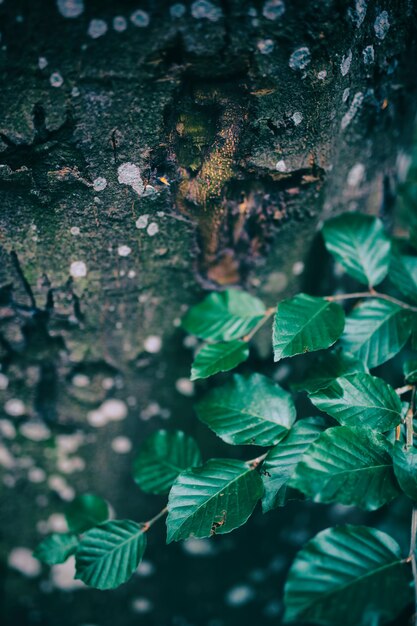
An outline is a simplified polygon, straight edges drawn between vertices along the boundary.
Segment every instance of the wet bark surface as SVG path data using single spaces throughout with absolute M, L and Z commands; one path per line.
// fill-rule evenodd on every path
M 259 511 L 244 529 L 212 541 L 164 547 L 163 523 L 151 533 L 145 564 L 134 579 L 117 591 L 106 593 L 68 586 L 65 568 L 38 571 L 22 556 L 29 578 L 6 562 L 16 563 L 16 548 L 33 548 L 46 531 L 62 528 L 62 510 L 75 493 L 94 491 L 109 500 L 118 518 L 148 519 L 164 505 L 163 499 L 141 495 L 129 472 L 134 453 L 148 433 L 162 427 L 181 428 L 195 435 L 206 455 L 248 455 L 248 450 L 229 450 L 197 423 L 191 405 L 206 385 L 194 389 L 188 379 L 193 346 L 178 326 L 184 311 L 210 290 L 233 286 L 246 288 L 270 304 L 300 288 L 318 289 L 320 281 L 320 248 L 312 246 L 318 222 L 330 214 L 350 208 L 373 212 L 391 224 L 398 170 L 406 159 L 417 101 L 415 65 L 417 42 L 416 2 L 403 0 L 220 2 L 179 3 L 78 0 L 33 2 L 4 0 L 0 5 L 1 30 L 0 151 L 0 317 L 1 503 L 0 507 L 1 621 L 5 624 L 79 625 L 144 624 L 183 626 L 190 624 L 225 625 L 279 622 L 282 610 L 282 582 L 293 553 L 313 532 L 338 521 L 360 521 L 360 514 L 340 508 L 296 504 L 262 517 Z M 287 365 L 269 370 L 261 360 L 270 357 L 267 337 L 254 350 L 253 365 L 283 380 L 292 373 Z M 372 520 L 401 527 L 405 505 L 399 504 L 386 522 L 383 513 Z

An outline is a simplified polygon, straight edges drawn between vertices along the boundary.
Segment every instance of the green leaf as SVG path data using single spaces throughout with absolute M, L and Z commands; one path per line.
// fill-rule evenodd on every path
M 395 475 L 401 488 L 406 495 L 413 500 L 417 502 L 417 449 L 413 447 L 406 450 L 401 442 L 397 441 L 392 451 L 392 455 Z
M 403 366 L 403 370 L 406 382 L 409 383 L 416 383 L 417 381 L 417 359 L 408 359 L 410 360 L 405 361 Z
M 102 590 L 114 588 L 126 582 L 133 574 L 137 568 L 143 556 L 146 546 L 146 536 L 144 532 L 144 526 L 130 520 L 118 520 L 107 522 L 86 532 L 81 541 L 76 553 L 76 579 L 80 579 L 89 586 Z
M 325 243 L 327 249 L 352 277 L 364 284 L 372 287 L 378 284 L 384 279 L 388 272 L 391 244 L 384 230 L 382 222 L 378 219 L 363 214 L 347 213 L 332 219 L 325 223 L 322 231 Z
M 320 355 L 308 370 L 301 381 L 291 385 L 294 390 L 305 390 L 311 393 L 319 390 L 329 385 L 335 379 L 339 377 L 366 371 L 365 366 L 362 362 L 351 355 L 344 352 L 340 350 L 326 351 Z
M 184 469 L 200 465 L 202 460 L 200 452 L 193 438 L 178 430 L 173 431 L 159 430 L 146 439 L 140 451 L 133 464 L 133 477 L 135 481 L 144 492 L 156 494 L 167 494 L 177 477 Z
M 330 347 L 339 337 L 343 331 L 345 319 L 343 309 L 337 304 L 329 302 L 322 298 L 313 297 L 305 294 L 300 294 L 290 299 L 284 300 L 279 303 L 275 317 L 273 331 L 274 360 L 278 361 L 282 358 Z
M 249 358 L 249 351 L 248 344 L 238 340 L 225 343 L 205 344 L 198 352 L 192 365 L 191 374 L 191 380 L 203 379 L 211 376 L 219 372 L 224 372 L 230 370 Z
M 290 570 L 285 588 L 285 621 L 315 622 L 322 624 L 350 626 L 372 626 L 380 622 L 378 616 L 384 621 L 392 619 L 412 600 L 411 583 L 411 569 L 401 557 L 400 546 L 388 535 L 378 530 L 363 526 L 347 525 L 322 531 L 306 544 L 298 554 Z
M 330 385 L 310 395 L 310 399 L 314 405 L 334 418 L 341 424 L 352 426 L 365 426 L 380 432 L 386 432 L 401 423 L 401 401 L 393 388 L 383 380 L 366 373 L 358 373 L 336 379 Z
M 51 565 L 59 564 L 65 562 L 69 556 L 75 553 L 78 545 L 78 539 L 76 535 L 72 533 L 53 533 L 40 542 L 34 551 L 33 556 L 46 564 Z
M 299 461 L 308 448 L 324 429 L 324 421 L 320 418 L 308 418 L 296 422 L 286 437 L 273 448 L 268 453 L 262 467 L 262 479 L 264 484 L 265 492 L 262 501 L 263 512 L 266 512 L 276 507 L 284 505 L 288 499 L 288 494 L 287 483 L 291 478 Z
M 67 507 L 65 514 L 69 529 L 75 533 L 81 533 L 107 520 L 109 516 L 109 510 L 107 502 L 97 495 L 90 493 L 85 493 L 75 498 Z
M 401 255 L 396 251 L 391 257 L 391 261 L 389 275 L 390 280 L 394 287 L 407 297 L 414 302 L 417 302 L 417 257 Z
M 266 311 L 265 307 L 261 301 L 247 293 L 234 289 L 228 289 L 221 292 L 210 293 L 204 300 L 189 310 L 182 321 L 182 327 L 191 334 L 214 341 L 228 341 L 242 337 L 249 333 L 263 317 Z
M 204 397 L 196 406 L 196 411 L 200 420 L 210 428 L 227 443 L 238 445 L 242 444 L 268 446 L 276 443 L 284 437 L 296 419 L 296 410 L 290 394 L 265 376 L 256 373 L 249 376 L 234 375 L 233 379 L 228 383 L 209 392 Z
M 170 492 L 168 503 L 167 534 L 167 543 L 190 537 L 206 537 L 230 532 L 245 523 L 251 514 L 257 502 L 263 496 L 263 484 L 259 473 L 243 461 L 227 459 L 211 459 L 204 466 L 186 471 L 179 475 Z
M 378 366 L 395 356 L 407 342 L 411 331 L 411 313 L 393 303 L 381 300 L 373 299 L 361 303 L 355 307 L 349 316 L 347 316 L 345 330 L 341 339 L 344 349 L 361 359 L 370 369 Z
M 389 502 L 399 494 L 393 471 L 393 465 L 390 453 L 392 446 L 384 436 L 367 429 L 342 426 L 328 429 L 311 445 L 296 468 L 295 473 L 289 484 L 316 502 L 336 502 L 347 505 L 355 505 L 366 510 L 374 510 Z

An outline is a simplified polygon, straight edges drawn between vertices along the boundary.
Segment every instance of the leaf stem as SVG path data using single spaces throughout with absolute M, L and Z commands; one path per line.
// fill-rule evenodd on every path
M 395 392 L 400 396 L 408 392 L 413 390 L 413 386 L 411 385 L 406 385 L 402 387 L 400 387 L 395 389 Z
M 249 342 L 258 331 L 268 320 L 276 311 L 278 307 L 271 307 L 266 310 L 266 311 L 264 315 L 261 319 L 255 326 L 243 339 L 244 342 Z
M 149 520 L 143 524 L 143 531 L 146 532 L 150 529 L 153 524 L 165 515 L 168 511 L 168 507 L 164 507 L 159 513 Z
M 246 464 L 250 465 L 252 469 L 256 469 L 264 460 L 266 457 L 268 453 L 269 452 L 267 452 L 262 455 L 253 459 L 246 461 Z
M 330 296 L 323 296 L 327 301 L 332 302 L 349 299 L 370 298 L 382 299 L 398 305 L 405 309 L 417 312 L 417 308 L 393 297 L 387 294 L 386 294 L 372 290 L 365 292 L 357 292 L 345 294 L 337 294 Z
M 417 626 L 417 571 L 416 554 L 417 532 L 417 505 L 413 506 L 411 521 L 411 530 L 409 556 L 408 559 L 411 563 L 414 583 L 414 593 L 415 597 L 414 616 L 413 620 L 414 626 Z M 408 411 L 406 417 L 406 449 L 413 448 L 413 439 L 414 435 L 413 428 L 413 422 L 415 409 L 416 387 L 412 386 L 412 394 Z

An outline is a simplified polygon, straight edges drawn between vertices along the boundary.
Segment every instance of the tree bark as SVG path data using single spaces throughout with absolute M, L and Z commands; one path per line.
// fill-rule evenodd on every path
M 5 562 L 13 546 L 33 547 L 49 525 L 42 522 L 76 492 L 95 491 L 110 501 L 118 516 L 144 521 L 164 502 L 140 495 L 129 474 L 133 454 L 116 454 L 127 442 L 116 437 L 128 437 L 136 450 L 147 435 L 160 427 L 181 428 L 195 434 L 206 453 L 232 454 L 194 422 L 192 388 L 187 379 L 192 355 L 177 324 L 186 309 L 210 290 L 232 286 L 246 288 L 270 305 L 308 284 L 318 285 L 320 269 L 312 245 L 319 222 L 336 211 L 353 210 L 372 212 L 392 224 L 396 184 L 407 160 L 416 108 L 417 9 L 414 0 L 315 0 L 194 2 L 190 5 L 148 1 L 139 7 L 127 1 L 71 0 L 6 2 L 0 4 L 2 19 L 0 149 L 1 237 L 0 296 L 2 441 L 0 448 L 3 471 L 0 556 Z M 147 555 L 158 571 L 153 576 L 133 581 L 112 595 L 78 591 L 67 595 L 25 579 L 8 569 L 1 584 L 7 593 L 1 623 L 59 623 L 135 624 L 142 605 L 144 624 L 232 624 L 280 614 L 278 586 L 283 539 L 277 540 L 277 527 L 292 529 L 293 544 L 281 559 L 284 570 L 290 550 L 307 535 L 299 515 L 310 516 L 309 509 L 291 506 L 288 513 L 256 518 L 251 528 L 216 540 L 204 565 L 177 546 L 162 551 L 163 529 L 156 530 Z M 265 584 L 258 582 L 256 603 L 242 613 L 222 602 L 226 592 L 260 568 Z M 137 597 L 147 598 L 154 608 L 146 613 L 146 603 L 131 605 Z M 47 480 L 38 483 L 33 468 L 44 469 Z M 268 356 L 269 346 L 260 342 L 257 356 Z M 63 453 L 64 445 L 78 445 L 78 452 Z

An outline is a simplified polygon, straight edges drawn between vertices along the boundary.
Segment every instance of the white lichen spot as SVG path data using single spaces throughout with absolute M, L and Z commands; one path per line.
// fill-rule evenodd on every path
M 298 48 L 291 54 L 289 61 L 289 65 L 291 69 L 296 70 L 301 70 L 307 67 L 311 61 L 311 54 L 309 48 L 305 46 Z
M 386 36 L 389 30 L 390 26 L 389 15 L 387 11 L 382 11 L 376 18 L 374 24 L 374 29 L 377 39 L 383 40 Z
M 361 163 L 356 163 L 351 169 L 348 174 L 347 180 L 348 186 L 354 187 L 358 186 L 363 181 L 365 172 L 365 166 Z
M 104 416 L 104 418 L 110 421 L 119 421 L 123 420 L 127 417 L 128 411 L 126 403 L 124 401 L 117 399 L 108 399 L 102 403 L 99 409 L 100 413 Z
M 146 27 L 148 26 L 150 22 L 150 18 L 148 13 L 140 9 L 139 9 L 135 11 L 130 15 L 130 19 L 133 25 L 137 27 Z
M 154 574 L 155 572 L 155 567 L 153 563 L 148 560 L 144 559 L 145 560 L 142 560 L 135 572 L 138 576 L 144 577 L 148 577 Z
M 342 97 L 342 101 L 345 102 L 346 102 L 349 97 L 350 92 L 350 88 L 346 88 L 343 92 Z
M 260 53 L 265 55 L 269 54 L 273 51 L 274 47 L 274 43 L 272 39 L 262 39 L 257 41 L 257 47 Z
M 301 261 L 299 261 L 293 264 L 292 271 L 293 275 L 297 276 L 301 275 L 304 271 L 305 267 L 304 263 Z
M 355 10 L 349 10 L 349 12 L 353 22 L 356 26 L 358 28 L 361 26 L 366 16 L 367 8 L 367 0 L 355 0 Z
M 118 168 L 118 183 L 130 186 L 139 195 L 143 194 L 144 189 L 144 185 L 140 173 L 140 169 L 136 164 L 129 162 L 121 164 Z
M 215 552 L 214 543 L 208 539 L 189 538 L 182 543 L 182 548 L 185 553 L 191 556 L 212 556 Z
M 9 380 L 7 376 L 5 374 L 1 373 L 0 374 L 0 390 L 6 390 L 8 386 L 9 382 Z
M 365 65 L 369 65 L 374 63 L 375 58 L 374 47 L 371 45 L 367 45 L 364 49 L 362 53 L 363 55 L 363 61 Z
M 267 0 L 263 7 L 262 13 L 265 18 L 269 20 L 275 20 L 279 18 L 284 14 L 285 10 L 285 5 L 283 0 Z
M 18 417 L 23 416 L 26 412 L 26 408 L 23 402 L 19 399 L 12 398 L 12 399 L 7 400 L 4 406 L 4 409 L 7 414 L 13 417 Z
M 10 421 L 6 419 L 1 419 L 0 422 L 0 434 L 3 438 L 10 439 L 14 439 L 16 436 L 16 429 L 13 423 Z
M 96 39 L 105 35 L 108 29 L 108 26 L 105 20 L 99 19 L 92 19 L 89 24 L 88 28 L 87 33 L 92 39 Z
M 170 16 L 174 19 L 178 19 L 184 16 L 186 12 L 186 7 L 184 4 L 180 3 L 174 3 L 170 8 Z
M 115 16 L 113 19 L 112 26 L 113 24 L 113 29 L 117 32 L 124 32 L 127 28 L 127 21 L 125 17 L 121 16 Z
M 245 584 L 233 586 L 226 594 L 225 599 L 226 604 L 230 606 L 237 607 L 242 606 L 253 600 L 255 595 L 253 588 Z
M 148 214 L 144 214 L 139 217 L 136 222 L 136 228 L 140 229 L 144 229 L 146 228 L 148 224 L 149 216 Z
M 93 187 L 95 191 L 100 191 L 104 190 L 107 186 L 107 180 L 103 177 L 97 177 L 93 182 Z
M 47 526 L 48 532 L 59 532 L 61 533 L 68 532 L 68 526 L 65 515 L 61 513 L 54 513 L 49 516 L 47 522 Z
M 281 160 L 277 162 L 275 166 L 275 169 L 280 172 L 285 172 L 287 171 L 287 167 L 284 160 Z
M 126 245 L 119 245 L 117 251 L 118 249 L 118 255 L 122 257 L 127 257 L 131 252 L 132 251 L 130 247 Z
M 302 113 L 297 111 L 292 115 L 292 119 L 294 123 L 296 126 L 300 124 L 302 122 L 303 118 L 303 117 Z
M 86 276 L 87 274 L 87 268 L 86 264 L 82 261 L 75 261 L 71 263 L 70 268 L 70 275 L 74 278 L 82 278 Z
M 66 481 L 62 476 L 57 474 L 55 475 L 51 475 L 48 480 L 48 485 L 50 489 L 54 491 L 59 495 L 62 500 L 66 501 L 70 501 L 74 499 L 75 495 L 75 491 Z
M 188 378 L 180 378 L 176 380 L 175 386 L 177 391 L 181 394 L 185 396 L 190 397 L 194 395 L 194 383 Z
M 38 58 L 38 66 L 40 70 L 41 70 L 45 69 L 48 65 L 48 62 L 46 58 L 42 56 Z
M 99 428 L 105 426 L 108 422 L 108 420 L 101 411 L 97 410 L 92 410 L 87 413 L 87 421 L 91 426 L 95 428 Z
M 75 568 L 75 557 L 71 556 L 65 563 L 53 566 L 51 569 L 51 579 L 53 586 L 63 591 L 71 591 L 87 587 L 81 580 L 75 578 L 76 573 Z
M 132 448 L 132 443 L 130 439 L 124 436 L 118 436 L 113 439 L 111 443 L 111 448 L 112 446 L 113 451 L 119 454 L 126 454 L 130 452 Z
M 326 70 L 322 70 L 318 72 L 317 76 L 319 80 L 325 80 L 327 76 L 327 72 Z
M 87 375 L 79 373 L 73 376 L 71 381 L 73 385 L 79 388 L 83 388 L 87 387 L 90 383 L 90 379 Z
M 30 421 L 20 425 L 19 432 L 26 438 L 36 442 L 43 441 L 50 439 L 51 433 L 47 426 L 41 422 L 34 421 Z
M 57 0 L 57 6 L 58 10 L 62 16 L 66 18 L 73 19 L 79 17 L 83 13 L 84 9 L 84 0 Z
M 352 52 L 350 49 L 347 54 L 347 55 L 342 57 L 342 61 L 340 65 L 340 68 L 342 76 L 345 76 L 349 71 L 351 65 L 352 59 Z
M 222 18 L 222 12 L 221 8 L 217 6 L 212 2 L 208 0 L 197 0 L 192 3 L 191 8 L 191 12 L 192 16 L 196 19 L 206 19 L 210 21 L 215 22 Z
M 351 105 L 346 113 L 343 117 L 341 123 L 341 127 L 343 131 L 351 122 L 361 107 L 363 102 L 364 96 L 362 92 L 357 92 L 354 96 Z
M 70 233 L 74 236 L 78 236 L 80 233 L 80 228 L 76 226 L 74 226 L 70 228 Z
M 78 87 L 73 87 L 71 91 L 71 96 L 74 97 L 79 97 L 80 95 L 80 91 Z
M 159 231 L 159 227 L 157 223 L 155 222 L 151 222 L 153 223 L 150 223 L 147 229 L 147 232 L 149 236 L 153 236 L 157 234 Z
M 7 469 L 13 469 L 16 465 L 16 461 L 15 459 L 6 446 L 1 443 L 0 444 L 0 466 L 1 466 Z
M 162 346 L 162 338 L 156 335 L 151 335 L 146 338 L 144 342 L 144 346 L 145 350 L 149 353 L 157 353 L 161 350 Z
M 131 605 L 133 612 L 139 614 L 145 614 L 151 612 L 153 609 L 153 603 L 147 598 L 143 597 L 133 598 Z
M 28 480 L 33 483 L 37 483 L 37 484 L 45 481 L 46 479 L 46 473 L 42 468 L 34 467 L 29 469 L 28 474 Z
M 51 74 L 49 80 L 51 86 L 55 88 L 60 88 L 63 84 L 64 80 L 61 74 L 57 71 Z
M 38 576 L 41 572 L 41 563 L 37 559 L 33 557 L 33 550 L 23 547 L 17 547 L 12 549 L 8 556 L 8 563 L 9 567 L 15 569 L 25 576 L 32 578 Z

